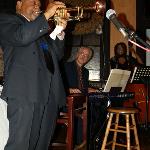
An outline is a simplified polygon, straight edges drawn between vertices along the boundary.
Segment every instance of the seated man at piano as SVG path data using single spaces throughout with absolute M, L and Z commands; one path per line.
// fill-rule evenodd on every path
M 96 90 L 92 88 L 89 87 L 89 72 L 87 68 L 85 68 L 85 65 L 89 62 L 93 55 L 93 51 L 91 48 L 87 47 L 79 47 L 75 55 L 75 59 L 73 61 L 64 63 L 63 69 L 63 73 L 64 83 L 67 93 L 68 94 L 78 93 L 82 93 L 86 95 L 90 92 L 95 92 Z M 78 116 L 74 118 L 75 120 L 75 133 L 74 137 L 75 139 L 74 141 L 75 145 L 80 145 L 82 142 L 82 118 L 79 117 L 81 116 Z M 64 109 L 63 107 L 63 111 L 67 111 Z
M 87 47 L 79 47 L 75 55 L 75 59 L 74 60 L 70 62 L 66 62 L 64 65 L 64 83 L 66 88 L 69 93 L 82 93 L 86 94 L 90 92 L 96 92 L 96 89 L 92 88 L 89 87 L 89 72 L 85 65 L 89 62 L 93 55 L 93 50 L 91 48 Z

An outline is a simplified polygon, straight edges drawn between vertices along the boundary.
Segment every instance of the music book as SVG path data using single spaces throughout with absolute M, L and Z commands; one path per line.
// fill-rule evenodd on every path
M 108 79 L 104 88 L 103 92 L 124 92 L 126 86 L 130 76 L 131 72 L 131 71 L 119 69 L 111 69 Z

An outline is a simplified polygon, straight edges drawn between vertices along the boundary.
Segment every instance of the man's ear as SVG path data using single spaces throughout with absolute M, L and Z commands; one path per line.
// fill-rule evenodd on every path
M 20 11 L 18 10 L 20 10 L 22 5 L 22 1 L 17 0 L 19 1 L 17 1 L 16 10 Z

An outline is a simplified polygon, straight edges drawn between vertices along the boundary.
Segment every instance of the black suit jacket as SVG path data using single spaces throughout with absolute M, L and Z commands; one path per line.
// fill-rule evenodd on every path
M 48 23 L 43 14 L 41 14 L 35 21 L 29 22 L 23 17 L 19 15 L 0 14 L 0 43 L 4 52 L 4 82 L 2 94 L 2 99 L 13 98 L 18 99 L 22 103 L 46 103 L 51 92 L 56 96 L 52 98 L 58 103 L 56 104 L 60 105 L 65 104 L 65 93 L 64 88 L 59 70 L 59 66 L 58 61 L 62 58 L 63 54 L 63 46 L 64 42 L 57 39 L 55 41 L 49 38 L 47 43 L 49 49 L 48 49 L 51 53 L 54 65 L 55 71 L 52 75 L 47 68 L 46 65 L 42 49 L 39 46 L 39 39 L 44 36 L 48 33 L 49 27 Z
M 64 78 L 64 83 L 66 87 L 66 89 L 71 88 L 79 88 L 78 74 L 77 70 L 77 66 L 75 60 L 74 61 L 65 63 L 64 66 L 64 76 L 65 80 Z M 89 72 L 87 68 L 83 67 L 82 66 L 82 71 L 83 75 L 82 73 L 83 81 L 83 85 L 85 89 L 86 93 L 89 85 L 89 80 L 88 82 L 89 76 Z

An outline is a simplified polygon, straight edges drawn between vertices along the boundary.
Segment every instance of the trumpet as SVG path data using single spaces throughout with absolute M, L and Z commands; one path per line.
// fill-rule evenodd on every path
M 54 18 L 50 18 L 49 20 L 53 20 L 57 22 L 58 22 L 59 18 L 66 19 L 64 20 L 71 21 L 76 20 L 80 21 L 80 19 L 84 18 L 84 11 L 93 11 L 93 10 L 98 14 L 104 14 L 106 6 L 103 0 L 99 1 L 96 1 L 96 2 L 93 7 L 81 7 L 77 6 L 79 7 L 67 8 L 58 8 L 56 12 L 53 17 Z M 74 16 L 71 15 L 68 17 L 67 13 L 71 14 L 72 13 L 77 14 Z

